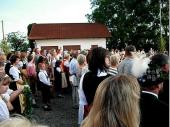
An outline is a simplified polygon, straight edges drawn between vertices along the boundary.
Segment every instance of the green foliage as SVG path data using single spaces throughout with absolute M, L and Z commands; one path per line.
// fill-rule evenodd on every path
M 0 44 L 0 47 L 5 54 L 6 55 L 11 51 L 10 48 L 10 46 L 6 40 L 2 40 Z
M 136 46 L 138 48 L 150 49 L 151 48 L 158 49 L 160 33 L 160 1 L 158 0 L 91 0 L 92 9 L 92 13 L 86 15 L 90 23 L 91 22 L 96 22 L 104 24 L 107 26 L 112 35 L 112 37 L 108 42 L 109 49 L 114 48 L 123 48 L 128 44 L 132 44 Z M 163 2 L 162 0 L 162 19 L 161 17 L 163 32 L 163 38 L 164 36 L 166 42 L 168 42 L 168 31 L 169 33 L 168 27 L 169 19 L 168 14 L 168 10 L 169 4 L 168 0 L 164 0 Z
M 7 40 L 10 44 L 12 49 L 16 51 L 27 51 L 27 50 L 29 46 L 27 41 L 26 36 L 25 37 L 22 33 L 18 32 L 12 32 L 8 34 L 7 39 Z
M 165 45 L 166 47 L 166 42 L 163 37 L 161 38 L 160 39 L 159 48 L 159 52 L 163 52 L 162 53 L 166 50 Z
M 27 85 L 25 85 L 23 91 L 24 97 L 25 95 L 25 100 L 26 104 L 24 105 L 26 105 L 23 115 L 24 113 L 24 116 L 28 117 L 29 119 L 31 115 L 33 110 L 32 105 L 32 93 L 30 87 Z

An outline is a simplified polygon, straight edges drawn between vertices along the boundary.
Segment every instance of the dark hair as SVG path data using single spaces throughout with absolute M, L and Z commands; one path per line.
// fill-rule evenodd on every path
M 133 51 L 134 53 L 136 50 L 135 46 L 131 45 L 130 45 L 126 47 L 125 50 L 125 54 L 129 56 L 131 56 Z
M 38 64 L 39 63 L 45 62 L 45 60 L 43 56 L 39 56 L 38 60 Z
M 59 67 L 61 63 L 60 59 L 59 61 L 58 59 L 55 63 L 55 67 Z
M 10 53 L 7 54 L 7 60 L 10 60 L 10 57 L 14 54 L 10 52 Z
M 125 49 L 125 51 L 130 52 L 135 52 L 136 50 L 135 46 L 131 45 L 127 46 Z
M 29 63 L 33 58 L 33 57 L 30 53 L 30 56 L 29 54 L 27 58 L 28 60 Z
M 151 57 L 151 60 L 152 64 L 158 65 L 159 67 L 163 67 L 162 66 L 169 63 L 169 56 L 165 54 L 161 53 L 162 54 L 157 54 Z
M 160 67 L 155 64 L 154 65 L 151 61 L 148 65 L 149 67 L 146 71 L 146 72 L 142 77 L 138 78 L 138 80 L 141 86 L 143 87 L 152 88 L 152 86 L 158 85 L 160 83 L 164 81 L 164 78 L 161 70 Z
M 96 74 L 97 74 L 98 69 L 100 69 L 102 71 L 106 70 L 108 67 L 106 66 L 105 59 L 107 56 L 109 52 L 105 49 L 101 47 L 96 47 L 98 48 L 95 48 L 91 51 L 89 55 L 88 62 L 89 66 L 88 67 L 90 71 Z
M 15 63 L 17 60 L 18 58 L 19 60 L 19 57 L 15 55 L 12 55 L 10 59 L 11 64 Z
M 75 58 L 77 58 L 78 54 L 78 52 L 74 50 L 72 53 L 72 57 Z

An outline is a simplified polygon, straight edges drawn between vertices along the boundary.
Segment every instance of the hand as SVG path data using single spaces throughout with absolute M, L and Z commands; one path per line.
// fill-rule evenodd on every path
M 20 93 L 22 93 L 24 88 L 24 87 L 17 89 L 19 92 Z

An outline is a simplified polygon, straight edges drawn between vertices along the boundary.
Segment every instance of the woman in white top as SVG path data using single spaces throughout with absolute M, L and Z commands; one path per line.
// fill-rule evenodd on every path
M 82 54 L 79 54 L 77 58 L 77 60 L 79 64 L 79 70 L 77 75 L 78 81 L 79 85 L 80 84 L 78 89 L 79 99 L 79 107 L 78 124 L 80 125 L 83 120 L 84 112 L 84 105 L 87 105 L 87 102 L 82 88 L 82 84 L 83 78 L 80 77 L 84 77 L 84 75 L 87 71 L 88 73 L 88 69 L 86 61 L 86 56 Z
M 24 85 L 24 81 L 22 79 L 20 70 L 17 68 L 17 66 L 19 62 L 19 57 L 15 55 L 14 55 L 10 58 L 11 64 L 11 69 L 10 67 L 9 73 L 13 81 L 14 82 L 11 82 L 9 87 L 13 90 L 17 90 L 18 89 L 17 84 L 22 85 Z M 12 103 L 14 107 L 14 111 L 15 113 L 19 113 L 19 115 L 22 111 L 21 112 L 21 107 L 19 98 L 16 98 Z

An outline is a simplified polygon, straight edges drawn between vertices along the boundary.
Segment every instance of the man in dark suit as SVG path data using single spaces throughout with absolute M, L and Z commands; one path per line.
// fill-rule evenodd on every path
M 155 64 L 161 68 L 163 79 L 164 77 L 163 82 L 164 80 L 163 87 L 163 91 L 158 95 L 159 99 L 169 105 L 169 56 L 165 54 L 161 53 L 162 54 L 157 54 L 152 57 L 151 59 L 153 64 Z
M 161 93 L 161 92 L 163 88 L 163 80 L 161 76 L 161 70 L 159 67 L 152 63 L 152 60 L 151 63 L 150 62 L 149 67 L 146 72 L 139 80 L 139 82 L 142 88 L 140 104 L 141 114 L 141 127 L 169 127 L 169 108 L 167 104 L 163 102 L 158 99 L 158 94 Z

